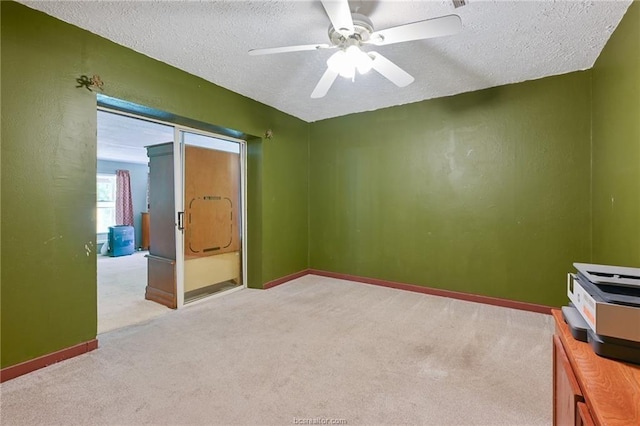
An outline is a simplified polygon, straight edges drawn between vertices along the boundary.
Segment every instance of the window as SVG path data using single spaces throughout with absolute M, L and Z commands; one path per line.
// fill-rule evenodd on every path
M 109 233 L 109 226 L 115 226 L 116 224 L 115 205 L 116 195 L 116 175 L 104 174 L 97 174 L 97 233 Z

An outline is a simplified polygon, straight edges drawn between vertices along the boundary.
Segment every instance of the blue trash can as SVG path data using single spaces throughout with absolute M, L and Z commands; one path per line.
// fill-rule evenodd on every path
M 134 227 L 127 225 L 119 225 L 117 226 L 109 227 L 109 252 L 111 257 L 113 257 L 133 254 L 135 250 L 134 233 Z

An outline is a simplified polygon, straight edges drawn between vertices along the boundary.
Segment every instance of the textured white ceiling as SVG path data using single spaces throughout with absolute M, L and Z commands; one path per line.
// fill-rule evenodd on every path
M 375 48 L 415 77 L 415 83 L 400 89 L 374 71 L 356 78 L 354 82 L 339 77 L 325 98 L 313 99 L 309 96 L 326 68 L 325 62 L 333 51 L 308 51 L 265 56 L 248 56 L 248 49 L 302 44 L 326 43 L 329 22 L 320 1 L 101 1 L 22 1 L 27 5 L 217 84 L 309 122 L 355 113 L 591 68 L 630 4 L 630 0 L 604 1 L 490 1 L 470 0 L 467 6 L 455 10 L 451 1 L 416 1 L 358 0 L 350 1 L 351 10 L 368 15 L 377 30 L 454 13 L 462 17 L 463 29 L 459 34 L 435 39 L 416 41 Z
M 97 110 L 97 159 L 130 163 L 148 164 L 148 160 L 146 147 L 153 145 L 174 141 L 174 126 L 162 124 L 102 110 Z M 183 131 L 180 135 L 184 135 L 183 141 L 188 145 L 197 146 L 224 151 L 238 153 L 240 149 L 238 143 L 198 134 L 187 131 Z
M 174 141 L 174 127 L 98 110 L 97 115 L 97 159 L 105 160 L 144 164 L 149 163 L 145 147 L 152 145 Z

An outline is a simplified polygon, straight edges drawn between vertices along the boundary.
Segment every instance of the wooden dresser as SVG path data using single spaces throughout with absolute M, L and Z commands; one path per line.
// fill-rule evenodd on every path
M 142 227 L 141 236 L 141 242 L 140 246 L 142 250 L 149 250 L 150 244 L 150 240 L 149 236 L 150 232 L 150 217 L 148 212 L 141 212 L 141 223 Z
M 640 425 L 640 366 L 607 359 L 596 355 L 588 344 L 574 339 L 559 310 L 552 310 L 555 323 L 555 334 L 553 338 L 553 391 L 554 395 L 553 414 L 554 425 L 625 425 Z

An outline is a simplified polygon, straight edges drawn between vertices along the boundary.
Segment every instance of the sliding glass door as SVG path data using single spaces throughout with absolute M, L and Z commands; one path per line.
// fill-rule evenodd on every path
M 178 223 L 181 234 L 182 274 L 183 303 L 188 303 L 219 292 L 243 287 L 243 266 L 242 257 L 243 198 L 242 164 L 243 148 L 242 143 L 218 138 L 213 135 L 183 130 L 178 130 L 181 143 L 182 183 L 182 197 L 177 204 L 182 204 L 182 208 L 178 207 Z

